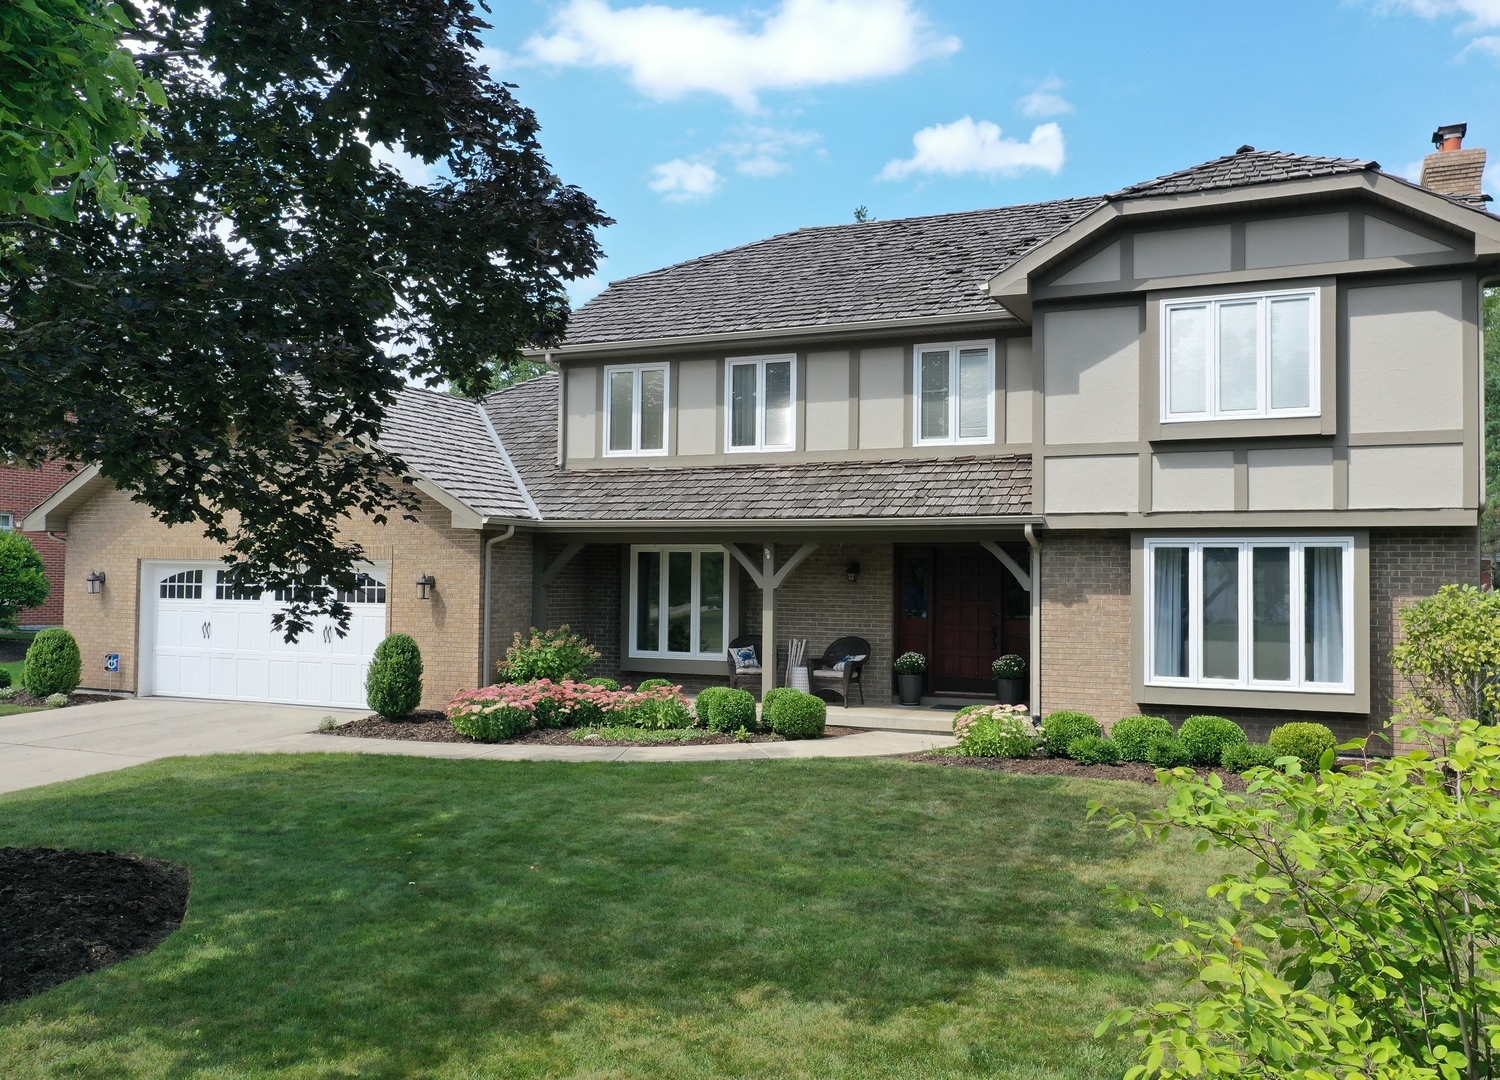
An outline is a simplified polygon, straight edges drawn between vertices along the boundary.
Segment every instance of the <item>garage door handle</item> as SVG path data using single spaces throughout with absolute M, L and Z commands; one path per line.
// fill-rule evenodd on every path
M 205 639 L 211 638 L 211 622 L 206 622 L 202 624 L 202 634 Z
M 325 643 L 331 643 L 332 631 L 331 625 L 324 628 L 323 636 L 324 636 Z

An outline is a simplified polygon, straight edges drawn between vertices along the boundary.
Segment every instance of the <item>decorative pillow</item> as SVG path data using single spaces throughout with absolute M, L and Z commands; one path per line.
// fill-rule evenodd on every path
M 832 670 L 842 673 L 847 663 L 862 661 L 866 658 L 866 654 L 846 655 L 842 660 L 833 665 Z
M 753 646 L 742 646 L 730 650 L 730 654 L 735 664 L 737 670 L 759 667 L 756 650 Z

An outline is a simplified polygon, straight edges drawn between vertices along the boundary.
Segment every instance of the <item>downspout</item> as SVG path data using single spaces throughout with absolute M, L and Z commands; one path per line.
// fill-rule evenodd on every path
M 62 545 L 66 546 L 67 542 L 66 538 L 53 531 L 48 530 L 46 534 L 48 537 Z
M 482 654 L 483 662 L 482 677 L 483 685 L 489 685 L 492 678 L 492 639 L 491 635 L 493 603 L 493 553 L 495 545 L 513 537 L 517 527 L 511 523 L 504 532 L 489 539 L 484 545 L 485 565 L 484 569 L 483 632 Z
M 1041 546 L 1032 524 L 1025 524 L 1024 534 L 1031 551 L 1030 567 L 1031 587 L 1029 599 L 1031 608 L 1029 632 L 1031 661 L 1029 665 L 1029 699 L 1032 716 L 1038 719 L 1041 715 L 1041 675 L 1040 671 L 1041 649 Z

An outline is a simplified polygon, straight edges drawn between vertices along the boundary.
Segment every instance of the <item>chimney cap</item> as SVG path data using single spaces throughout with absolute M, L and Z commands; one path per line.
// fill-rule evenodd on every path
M 1432 135 L 1432 142 L 1435 147 L 1441 147 L 1449 140 L 1457 140 L 1461 143 L 1467 132 L 1467 123 L 1440 125 Z
M 1236 155 L 1240 155 L 1252 152 L 1254 152 L 1256 148 L 1250 144 L 1242 144 L 1235 152 Z

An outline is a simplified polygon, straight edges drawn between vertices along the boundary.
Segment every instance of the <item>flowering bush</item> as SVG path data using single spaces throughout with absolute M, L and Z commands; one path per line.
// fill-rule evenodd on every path
M 566 680 L 556 683 L 544 678 L 529 683 L 502 683 L 460 693 L 452 699 L 444 712 L 461 734 L 487 742 L 516 738 L 534 727 L 543 728 L 587 727 L 610 723 L 657 729 L 693 727 L 694 719 L 679 686 L 667 686 L 635 691 Z
M 922 654 L 915 652 L 907 652 L 898 657 L 894 663 L 894 669 L 899 674 L 923 674 L 926 670 L 926 660 Z
M 647 680 L 638 691 L 627 695 L 629 700 L 622 708 L 621 720 L 643 729 L 656 730 L 682 729 L 695 727 L 697 720 L 679 686 L 655 680 Z
M 583 637 L 572 632 L 566 624 L 556 629 L 542 631 L 532 628 L 527 638 L 516 632 L 499 671 L 500 677 L 510 682 L 521 683 L 544 679 L 561 682 L 580 678 L 584 672 L 600 655 L 599 651 Z
M 1024 758 L 1033 755 L 1041 735 L 1025 705 L 985 705 L 965 707 L 954 717 L 953 730 L 958 742 L 958 752 L 965 756 Z

